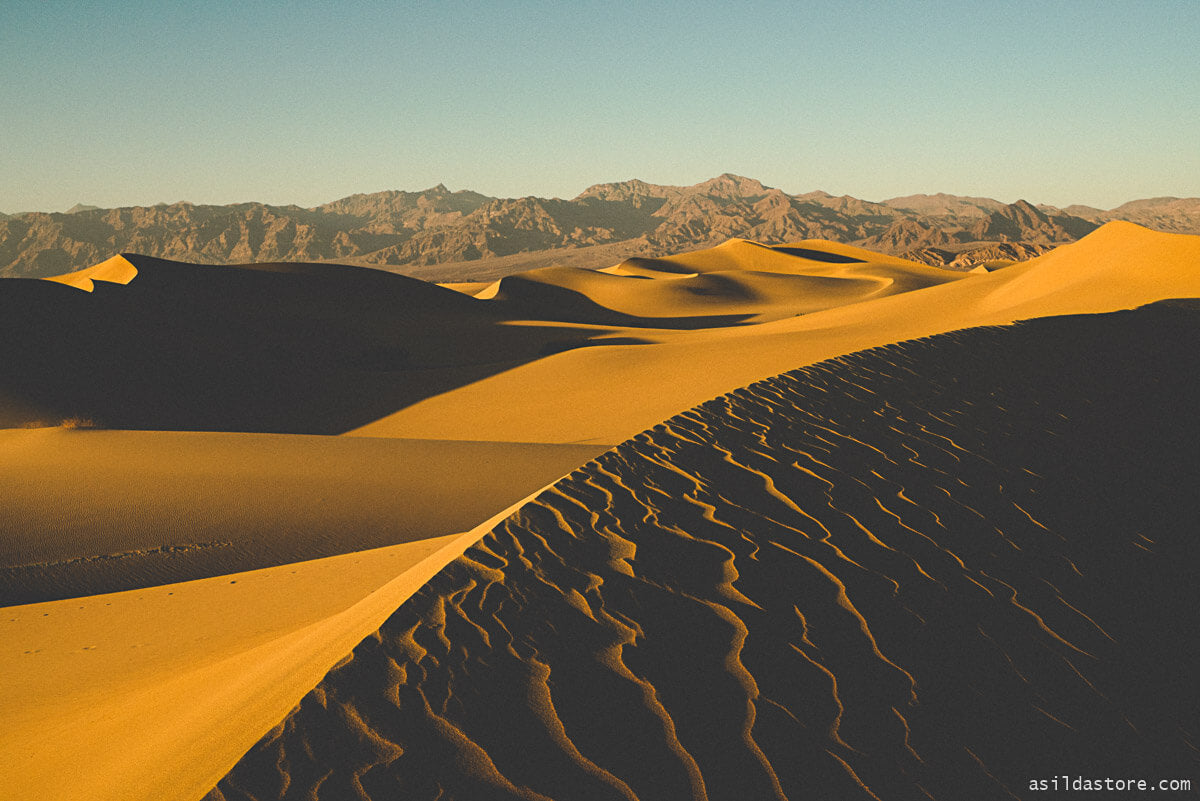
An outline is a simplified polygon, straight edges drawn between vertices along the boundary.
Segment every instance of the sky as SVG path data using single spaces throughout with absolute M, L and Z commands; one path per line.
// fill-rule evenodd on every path
M 501 197 L 573 197 L 594 183 L 638 179 L 687 186 L 730 171 L 794 193 L 822 190 L 871 200 L 933 192 L 1110 208 L 1137 197 L 1200 196 L 1200 3 L 1195 0 L 938 2 L 564 2 L 75 2 L 71 0 L 3 0 L 0 4 L 0 212 L 61 211 L 77 203 L 110 207 L 175 202 L 316 205 L 355 193 L 445 185 Z

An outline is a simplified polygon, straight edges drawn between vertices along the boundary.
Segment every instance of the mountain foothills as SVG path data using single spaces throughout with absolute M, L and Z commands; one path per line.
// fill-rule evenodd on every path
M 877 202 L 819 192 L 791 195 L 748 178 L 726 174 L 689 187 L 655 185 L 638 180 L 594 185 L 572 200 L 530 197 L 505 199 L 438 186 L 420 192 L 390 191 L 355 195 L 312 208 L 246 203 L 219 206 L 188 203 L 109 209 L 78 205 L 67 212 L 0 215 L 0 277 L 43 277 L 91 266 L 120 251 L 209 264 L 333 260 L 388 268 L 431 280 L 483 280 L 551 264 L 596 268 L 633 256 L 672 253 L 709 247 L 735 236 L 770 244 L 816 238 L 849 243 L 931 264 L 965 268 L 986 262 L 1021 260 L 1078 239 L 1109 220 L 1124 220 L 1169 233 L 1200 233 L 1200 198 L 1160 198 L 1137 200 L 1107 211 L 1074 204 L 1063 209 L 1020 201 L 1008 205 L 994 199 L 945 195 L 914 195 Z

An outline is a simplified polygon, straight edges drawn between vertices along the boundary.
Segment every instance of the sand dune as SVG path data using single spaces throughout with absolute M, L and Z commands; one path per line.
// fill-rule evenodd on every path
M 87 271 L 53 281 L 0 279 L 0 427 L 57 423 L 65 419 L 87 419 L 102 427 L 147 430 L 198 430 L 325 434 L 341 433 L 423 398 L 539 357 L 548 347 L 586 342 L 591 328 L 507 326 L 504 309 L 429 283 L 371 269 L 338 265 L 263 264 L 228 267 L 193 265 L 125 254 L 138 273 L 125 285 L 98 280 L 90 293 L 62 284 L 92 283 Z
M 0 431 L 0 483 L 5 487 L 0 517 L 0 604 L 27 603 L 183 581 L 385 546 L 463 531 L 598 454 L 602 447 L 344 438 L 288 435 L 37 429 Z
M 654 429 L 659 422 L 736 388 L 821 360 L 931 334 L 1053 315 L 1108 312 L 1171 297 L 1200 296 L 1200 239 L 1110 223 L 1078 243 L 994 272 L 955 273 L 814 239 L 771 248 L 743 240 L 679 257 L 628 260 L 599 274 L 556 267 L 455 290 L 345 265 L 272 264 L 214 268 L 127 255 L 52 282 L 0 280 L 0 428 L 0 472 L 11 500 L 0 512 L 0 548 L 9 602 L 197 579 L 153 589 L 11 608 L 0 673 L 31 689 L 4 698 L 5 752 L 20 753 L 19 769 L 0 776 L 3 797 L 197 798 L 394 607 L 503 518 L 495 512 L 615 444 L 652 430 L 557 486 L 427 588 L 322 686 L 220 788 L 227 797 L 277 798 L 284 777 L 300 795 L 334 768 L 322 796 L 392 787 L 392 770 L 416 760 L 453 769 L 410 780 L 412 792 L 470 797 L 580 797 L 562 788 L 595 786 L 597 797 L 697 797 L 698 775 L 711 797 L 768 797 L 803 773 L 843 799 L 863 782 L 995 792 L 977 765 L 1012 767 L 1018 753 L 992 741 L 974 742 L 968 755 L 940 752 L 934 730 L 998 714 L 972 686 L 953 686 L 910 643 L 969 642 L 962 666 L 1012 681 L 954 608 L 980 612 L 988 638 L 1036 681 L 1013 704 L 1012 725 L 1043 737 L 1047 719 L 1088 724 L 1078 685 L 1062 710 L 1045 699 L 1059 690 L 1058 639 L 1095 654 L 1095 636 L 1028 576 L 1054 581 L 1064 603 L 1109 619 L 1104 631 L 1133 631 L 1145 612 L 1115 609 L 1087 582 L 1063 585 L 1037 559 L 1092 568 L 1129 597 L 1143 589 L 1105 560 L 1128 557 L 1126 540 L 1106 540 L 1091 554 L 1082 527 L 1128 519 L 1108 504 L 1132 485 L 1148 521 L 1175 531 L 1154 509 L 1181 509 L 1173 492 L 1190 465 L 1176 449 L 1149 467 L 1138 462 L 1136 443 L 1099 436 L 1125 426 L 1152 442 L 1169 439 L 1168 411 L 1192 424 L 1179 387 L 1195 365 L 1169 376 L 1167 350 L 1195 335 L 1168 309 L 1092 321 L 1059 320 L 896 347 L 765 384 Z M 1070 665 L 1107 692 L 1106 723 L 1123 714 L 1169 755 L 1197 745 L 1196 731 L 1138 719 L 1123 679 L 1083 660 Z M 910 716 L 894 673 L 863 645 L 910 634 L 880 652 L 943 690 Z M 1186 542 L 1145 532 L 1146 571 L 1187 563 Z M 765 633 L 788 637 L 788 679 L 748 661 Z M 1174 678 L 1146 663 L 1165 631 L 1157 622 L 1129 640 L 1149 656 L 1131 661 L 1155 688 Z M 640 710 L 631 718 L 582 713 L 580 683 Z M 405 716 L 389 726 L 373 697 L 351 697 L 338 675 L 394 695 Z M 696 669 L 714 718 L 676 709 L 696 693 L 669 678 Z M 446 722 L 487 709 L 513 724 L 502 734 Z M 1154 603 L 1187 621 L 1186 593 L 1148 588 Z M 344 735 L 374 752 L 341 762 L 321 755 Z M 821 654 L 793 634 L 809 603 Z M 1065 489 L 1046 479 L 1078 460 L 1089 470 Z M 870 623 L 859 628 L 835 591 L 840 580 Z M 1085 388 L 1121 396 L 1115 407 L 1091 408 Z M 1067 538 L 1046 552 L 1035 521 Z M 1123 729 L 1111 748 L 1150 753 Z M 512 767 L 536 753 L 553 776 Z M 822 490 L 831 474 L 810 456 L 833 468 L 845 503 Z M 480 665 L 477 638 L 503 653 Z M 935 395 L 892 397 L 897 382 Z M 603 739 L 616 729 L 628 733 L 615 752 Z M 753 726 L 767 727 L 777 746 L 761 745 Z M 787 683 L 803 672 L 809 700 Z M 931 760 L 922 768 L 905 755 L 909 746 Z M 1152 354 L 1133 374 L 1130 353 Z M 583 637 L 589 656 L 563 650 Z M 786 450 L 795 431 L 807 456 Z M 984 544 L 946 540 L 959 530 Z
M 1200 695 L 1193 680 L 1200 595 L 1191 573 L 1197 559 L 1194 382 L 1200 363 L 1195 305 L 1041 320 L 1012 327 L 982 328 L 867 351 L 781 375 L 701 405 L 625 443 L 538 497 L 421 589 L 238 764 L 208 797 L 214 801 L 288 798 L 655 799 L 754 798 L 905 799 L 1026 798 L 1029 779 L 1054 775 L 1184 777 L 1200 769 Z
M 471 296 L 478 296 L 478 293 L 494 285 L 496 281 L 480 281 L 476 282 L 442 282 L 437 285 Z
M 814 269 L 835 270 L 837 265 L 865 264 L 888 265 L 934 276 L 947 272 L 924 264 L 844 244 L 821 240 L 805 240 L 783 245 L 770 246 L 735 237 L 716 247 L 676 255 L 653 258 L 633 257 L 605 271 L 617 274 L 649 275 L 664 274 L 681 274 L 746 270 L 789 273 L 803 272 L 808 273 Z
M 881 256 L 873 262 L 857 259 L 868 252 L 817 241 L 773 248 L 739 240 L 689 257 L 723 268 L 687 277 L 657 270 L 655 280 L 566 268 L 535 270 L 465 293 L 366 268 L 324 264 L 259 264 L 224 267 L 187 264 L 127 254 L 80 272 L 45 281 L 6 279 L 0 285 L 0 425 L 12 427 L 83 419 L 103 428 L 333 434 L 359 428 L 415 403 L 566 350 L 654 341 L 654 332 L 722 328 L 788 317 L 962 278 L 964 274 Z M 442 439 L 418 426 L 408 433 L 391 429 L 387 435 Z M 505 439 L 493 432 L 454 439 Z M 460 417 L 460 432 L 482 422 Z
M 636 275 L 625 271 L 609 273 L 568 268 L 546 268 L 501 279 L 493 298 L 498 302 L 519 306 L 533 319 L 556 319 L 617 325 L 671 328 L 698 328 L 774 320 L 922 288 L 965 278 L 965 273 L 921 266 L 910 267 L 887 264 L 850 264 L 828 265 L 790 256 L 791 271 L 738 269 L 714 270 L 684 274 L 645 270 Z
M 1111 307 L 1116 303 L 1136 304 L 1150 302 L 1159 297 L 1183 297 L 1200 295 L 1196 285 L 1200 270 L 1200 236 L 1157 233 L 1129 222 L 1109 222 L 1093 234 L 1067 247 L 1057 249 L 1030 261 L 1004 270 L 1002 285 L 991 291 L 981 309 L 992 312 L 1031 306 L 1059 311 L 1077 308 L 1090 311 Z
M 737 239 L 719 248 L 648 262 L 624 262 L 608 274 L 553 267 L 508 278 L 471 296 L 396 275 L 336 265 L 214 268 L 133 257 L 139 275 L 126 285 L 105 284 L 89 295 L 43 282 L 6 280 L 1 295 L 0 426 L 80 418 L 116 428 L 309 433 L 461 440 L 616 443 L 698 402 L 786 369 L 864 348 L 960 328 L 1055 314 L 1110 311 L 1173 296 L 1200 295 L 1196 237 L 1155 233 L 1127 223 L 1110 223 L 1078 242 L 992 273 L 955 273 L 814 239 L 772 248 Z
M 473 437 L 517 441 L 617 443 L 704 400 L 786 370 L 857 350 L 978 325 L 993 325 L 1056 314 L 1095 313 L 1130 308 L 1165 298 L 1200 296 L 1200 237 L 1158 233 L 1127 223 L 1109 223 L 1083 239 L 1027 262 L 914 291 L 759 324 L 681 332 L 640 330 L 639 337 L 655 345 L 620 345 L 570 350 L 522 365 L 415 404 L 351 432 L 363 436 L 403 435 L 453 439 L 461 436 L 463 420 L 487 419 L 486 426 L 473 425 Z

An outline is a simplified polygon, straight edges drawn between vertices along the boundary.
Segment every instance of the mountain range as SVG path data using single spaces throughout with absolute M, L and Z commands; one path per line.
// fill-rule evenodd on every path
M 874 202 L 817 191 L 793 196 L 753 179 L 727 173 L 692 186 L 663 186 L 636 180 L 594 185 L 571 200 L 538 197 L 498 198 L 439 185 L 419 192 L 389 191 L 354 195 L 312 208 L 251 203 L 207 205 L 184 202 L 105 209 L 79 204 L 66 213 L 31 212 L 0 216 L 0 277 L 44 277 L 87 267 L 121 251 L 212 264 L 290 261 L 332 261 L 375 266 L 431 280 L 484 280 L 539 266 L 605 267 L 631 256 L 673 253 L 709 247 L 735 236 L 770 244 L 817 238 L 853 244 L 935 265 L 969 268 L 981 263 L 1020 260 L 1082 237 L 1107 221 L 1125 220 L 1168 233 L 1200 233 L 1200 198 L 1157 198 L 1136 200 L 1107 211 L 1077 204 L 1059 208 L 1019 200 L 1011 205 L 990 198 L 918 194 Z

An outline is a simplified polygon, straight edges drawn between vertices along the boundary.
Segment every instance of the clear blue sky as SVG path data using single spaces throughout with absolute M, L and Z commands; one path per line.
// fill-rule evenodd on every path
M 1107 208 L 1138 196 L 1200 196 L 1200 8 L 1198 0 L 979 2 L 594 3 L 590 2 L 90 2 L 3 0 L 0 4 L 0 211 L 62 210 L 79 201 L 107 207 L 177 201 L 317 204 L 358 192 L 446 185 L 493 195 L 573 197 L 592 183 L 637 177 L 656 183 L 691 184 L 730 170 L 795 193 L 817 189 L 876 200 L 901 194 L 938 191 L 1060 204 L 1079 202 Z

